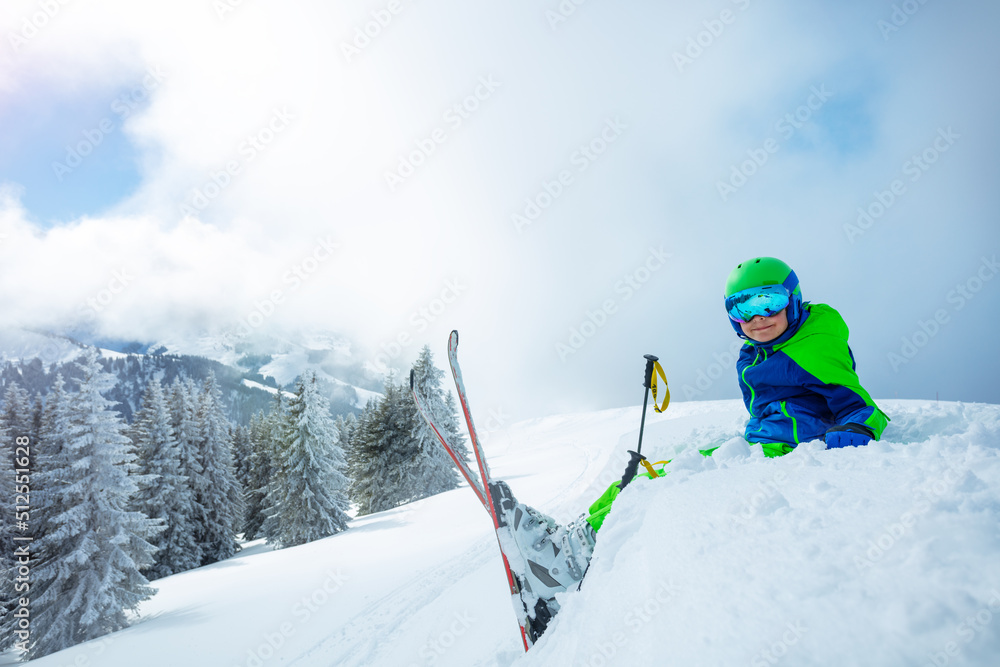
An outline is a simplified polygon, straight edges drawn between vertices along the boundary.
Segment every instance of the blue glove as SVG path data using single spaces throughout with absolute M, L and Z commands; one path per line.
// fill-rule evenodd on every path
M 825 441 L 828 449 L 848 447 L 858 447 L 867 445 L 871 440 L 873 436 L 872 431 L 866 427 L 859 424 L 849 423 L 848 424 L 835 426 L 828 430 L 825 436 Z

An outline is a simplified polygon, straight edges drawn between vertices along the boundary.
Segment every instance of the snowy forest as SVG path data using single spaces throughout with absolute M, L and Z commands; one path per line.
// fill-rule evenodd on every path
M 15 379 L 7 381 L 0 418 L 0 444 L 5 471 L 0 478 L 0 537 L 4 575 L 0 580 L 0 653 L 13 647 L 28 661 L 123 628 L 133 622 L 138 604 L 156 594 L 155 580 L 235 556 L 245 542 L 262 538 L 275 548 L 299 545 L 347 530 L 351 517 L 377 512 L 458 487 L 458 475 L 415 408 L 409 385 L 387 378 L 382 399 L 371 399 L 360 414 L 334 414 L 313 373 L 299 377 L 292 392 L 276 391 L 272 405 L 251 415 L 248 426 L 232 422 L 214 373 L 200 384 L 179 374 L 169 382 L 149 378 L 131 421 L 116 406 L 117 378 L 102 365 L 97 349 L 87 349 L 74 364 L 71 381 L 57 371 L 49 389 L 31 392 Z M 459 431 L 453 396 L 442 388 L 443 371 L 436 368 L 427 346 L 413 365 L 415 387 L 462 454 L 468 454 Z

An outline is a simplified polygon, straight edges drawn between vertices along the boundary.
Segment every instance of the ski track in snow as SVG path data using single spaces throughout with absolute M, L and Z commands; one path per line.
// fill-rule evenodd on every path
M 396 589 L 365 605 L 342 627 L 288 662 L 289 667 L 297 666 L 334 664 L 344 667 L 386 664 L 378 658 L 392 646 L 391 639 L 416 612 L 432 604 L 455 581 L 461 578 L 467 571 L 480 567 L 493 559 L 495 547 L 490 541 L 481 541 L 458 557 L 446 563 L 425 570 L 407 584 Z
M 141 620 L 128 629 L 35 661 L 38 667 L 116 667 L 189 665 L 212 667 L 503 667 L 537 665 L 561 667 L 674 664 L 686 665 L 997 665 L 1000 645 L 1000 406 L 922 401 L 878 401 L 892 419 L 881 441 L 860 449 L 825 451 L 821 443 L 806 443 L 787 457 L 765 460 L 737 436 L 746 420 L 741 401 L 674 403 L 664 415 L 648 414 L 642 451 L 653 459 L 674 458 L 666 479 L 630 485 L 609 515 L 582 590 L 560 596 L 564 609 L 530 653 L 523 654 L 494 535 L 487 515 L 467 487 L 357 520 L 346 533 L 282 551 L 265 550 L 157 581 L 162 592 L 143 605 Z M 508 480 L 518 498 L 565 522 L 576 517 L 619 475 L 638 435 L 639 407 L 551 417 L 513 424 L 484 445 L 495 477 Z M 328 570 L 343 575 L 344 582 L 308 620 L 296 621 L 295 601 L 321 589 Z M 265 643 L 284 622 L 295 627 L 278 650 L 267 651 Z M 723 448 L 708 460 L 693 449 L 721 443 Z

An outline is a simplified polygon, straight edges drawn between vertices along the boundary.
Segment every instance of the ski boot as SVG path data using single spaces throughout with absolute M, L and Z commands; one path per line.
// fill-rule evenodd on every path
M 520 556 L 521 563 L 510 562 L 511 569 L 517 574 L 521 588 L 521 597 L 528 615 L 528 626 L 533 642 L 543 633 L 549 622 L 560 609 L 555 595 L 580 585 L 589 564 L 595 543 L 596 534 L 583 515 L 569 525 L 561 526 L 553 519 L 533 508 L 517 502 L 505 481 L 497 481 L 490 484 L 490 490 L 500 527 L 507 527 Z M 510 552 L 508 559 L 517 556 Z

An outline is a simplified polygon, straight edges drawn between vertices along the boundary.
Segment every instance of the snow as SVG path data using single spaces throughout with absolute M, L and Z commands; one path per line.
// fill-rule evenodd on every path
M 216 361 L 225 365 L 237 367 L 243 354 L 236 349 L 242 338 L 234 333 L 221 334 L 187 337 L 179 335 L 159 339 L 149 346 L 149 350 L 156 350 L 164 354 L 185 355 L 197 356 Z
M 275 387 L 271 387 L 255 381 L 247 379 L 243 379 L 242 384 L 247 387 L 268 392 L 273 395 L 277 395 L 279 390 Z M 281 390 L 283 397 L 287 398 L 291 398 L 296 395 L 292 392 Z
M 314 372 L 319 379 L 356 390 L 358 397 L 354 407 L 363 408 L 370 398 L 381 398 L 380 393 L 359 387 L 335 377 L 330 371 L 336 372 L 359 364 L 347 339 L 342 335 L 325 331 L 304 331 L 280 336 L 255 331 L 252 335 L 236 332 L 218 333 L 192 337 L 179 336 L 160 338 L 148 348 L 171 354 L 200 356 L 233 367 L 241 367 L 240 360 L 248 353 L 266 354 L 272 359 L 257 371 L 263 376 L 272 378 L 281 386 L 289 385 L 306 372 Z M 244 384 L 274 393 L 274 389 L 244 379 Z
M 825 451 L 820 443 L 806 443 L 784 458 L 766 459 L 737 437 L 746 417 L 740 401 L 674 403 L 662 416 L 649 412 L 642 451 L 654 459 L 674 457 L 667 478 L 636 481 L 620 496 L 602 528 L 590 570 L 580 590 L 562 595 L 563 611 L 528 655 L 521 647 L 494 535 L 472 492 L 462 488 L 386 512 L 354 520 L 346 533 L 277 552 L 255 542 L 236 558 L 156 581 L 159 593 L 141 606 L 139 621 L 122 632 L 34 661 L 38 667 L 78 664 L 249 667 L 332 665 L 442 666 L 759 665 L 995 665 L 1000 646 L 1000 405 L 879 400 L 892 420 L 881 441 L 865 448 Z M 532 419 L 491 434 L 486 446 L 495 476 L 506 479 L 517 496 L 563 521 L 571 520 L 618 477 L 637 438 L 640 407 Z M 722 444 L 713 457 L 704 459 L 695 448 Z
M 741 438 L 730 439 L 710 459 L 688 450 L 674 461 L 667 479 L 636 485 L 618 499 L 600 536 L 587 580 L 579 593 L 567 596 L 564 611 L 523 665 L 650 664 L 652 647 L 663 647 L 678 664 L 776 664 L 783 659 L 793 665 L 911 665 L 962 657 L 965 664 L 995 664 L 1000 648 L 994 615 L 1000 616 L 998 427 L 996 407 L 884 402 L 896 421 L 883 442 L 860 449 L 826 451 L 818 441 L 801 446 L 788 456 L 773 461 L 752 453 Z
M 110 359 L 126 359 L 132 356 L 137 356 L 133 354 L 120 352 L 103 348 L 97 348 L 99 354 L 103 357 Z
M 284 386 L 292 383 L 298 377 L 306 372 L 314 372 L 319 379 L 341 386 L 353 388 L 358 395 L 354 405 L 359 408 L 364 408 L 370 398 L 380 399 L 382 394 L 374 391 L 361 388 L 339 379 L 327 372 L 321 364 L 312 363 L 309 356 L 317 351 L 312 348 L 302 347 L 292 349 L 282 354 L 274 355 L 273 360 L 260 368 L 259 372 L 262 376 L 274 378 L 276 382 Z
M 10 360 L 39 358 L 45 366 L 71 362 L 79 358 L 84 353 L 84 347 L 77 343 L 65 337 L 17 327 L 0 327 L 0 359 L 6 359 Z
M 358 397 L 354 405 L 359 408 L 364 408 L 370 399 L 379 399 L 383 396 L 381 393 L 359 388 L 325 374 L 327 379 L 338 385 L 348 387 L 353 387 L 356 392 Z M 247 387 L 268 392 L 274 396 L 278 393 L 279 389 L 248 379 L 243 379 L 242 384 Z M 285 390 L 281 390 L 284 398 L 293 398 L 296 394 Z
M 350 384 L 334 377 L 325 372 L 321 375 L 328 381 L 340 386 L 353 388 L 357 395 L 357 399 L 354 404 L 356 408 L 363 409 L 370 400 L 379 400 L 385 397 L 383 393 L 365 389 Z M 317 377 L 320 377 L 320 373 L 317 371 Z

